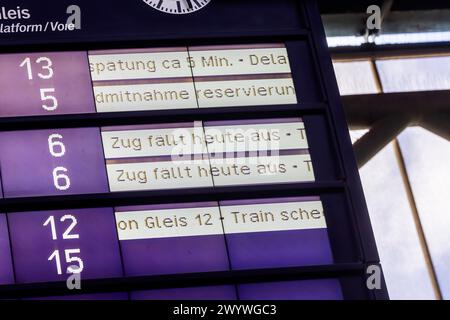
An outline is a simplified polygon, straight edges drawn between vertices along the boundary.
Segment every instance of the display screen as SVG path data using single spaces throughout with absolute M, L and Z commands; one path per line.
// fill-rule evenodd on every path
M 1 279 L 4 283 L 12 283 L 12 265 L 14 269 L 16 283 L 28 283 L 66 280 L 69 274 L 80 274 L 82 279 L 95 279 L 136 276 L 163 275 L 246 269 L 256 269 L 326 264 L 333 262 L 322 203 L 318 197 L 286 198 L 175 204 L 125 207 L 8 213 L 0 216 L 0 238 L 3 258 L 0 263 Z M 11 239 L 12 259 L 9 253 L 9 238 Z
M 55 1 L 51 4 L 24 0 L 18 5 L 0 5 L 0 204 L 0 299 L 135 300 L 234 300 L 378 298 L 386 289 L 369 291 L 363 274 L 368 262 L 379 263 L 361 188 L 318 9 L 314 1 L 281 0 L 256 2 L 215 0 L 181 1 L 170 0 L 120 1 L 97 0 Z
M 55 282 L 62 286 L 73 274 L 95 286 L 95 290 L 68 295 L 60 299 L 187 299 L 191 300 L 342 299 L 340 279 L 310 280 L 274 282 L 281 269 L 332 265 L 336 262 L 352 262 L 352 248 L 334 244 L 336 240 L 348 240 L 351 231 L 345 226 L 336 231 L 336 221 L 348 221 L 344 211 L 349 202 L 337 185 L 345 183 L 327 119 L 314 73 L 314 63 L 306 40 L 282 43 L 216 45 L 0 54 L 0 121 L 7 124 L 0 135 L 0 284 L 7 291 Z M 225 282 L 214 282 L 215 277 L 232 275 L 269 273 L 263 283 L 243 283 L 232 276 Z M 121 284 L 161 279 L 161 290 L 146 290 L 155 286 L 122 288 Z M 209 281 L 177 289 L 170 280 L 204 277 Z M 290 66 L 298 66 L 298 57 L 302 53 L 308 61 L 294 77 Z M 316 106 L 310 113 L 303 113 L 300 96 Z M 47 297 L 35 294 L 35 299 L 56 298 L 50 290 Z M 169 189 L 174 196 L 173 202 L 164 195 Z M 331 190 L 322 186 L 334 182 Z M 113 288 L 101 289 L 112 282 Z
M 0 164 L 5 198 L 75 194 L 82 194 L 145 190 L 156 190 L 265 184 L 314 181 L 315 177 L 304 125 L 302 118 L 282 118 L 253 120 L 205 122 L 126 126 L 116 127 L 32 130 L 0 132 Z
M 67 280 L 67 274 L 79 273 L 85 279 L 117 277 L 122 275 L 121 260 L 115 228 L 115 223 L 112 209 L 87 209 L 52 211 L 8 213 L 9 226 L 16 279 L 17 283 L 43 282 L 50 281 Z
M 2 98 L 0 112 L 0 117 L 36 115 L 90 113 L 95 112 L 95 105 L 92 93 L 92 88 L 86 52 L 46 52 L 40 53 L 0 54 L 0 94 Z
M 217 286 L 213 287 L 181 288 L 130 292 L 130 300 L 237 300 L 238 298 L 242 300 L 343 300 L 341 285 L 338 279 L 319 279 L 317 280 L 285 281 L 281 282 L 242 284 L 235 286 Z
M 343 298 L 340 284 L 338 279 L 321 279 L 319 280 L 306 280 L 286 282 L 256 283 L 258 284 L 243 284 L 238 286 L 239 297 L 243 300 L 342 300 Z
M 267 105 L 297 104 L 296 90 L 292 78 L 290 64 L 287 51 L 283 44 L 259 44 L 257 45 L 235 45 L 113 50 L 81 52 L 52 52 L 9 54 L 0 54 L 0 95 L 2 99 L 0 117 L 36 115 L 69 114 L 174 109 L 185 109 Z
M 326 223 L 321 202 L 318 198 L 284 198 L 266 200 L 222 201 L 220 205 L 230 258 L 230 262 L 233 269 L 248 269 L 266 267 L 285 267 L 303 265 L 328 264 L 333 262 L 328 236 Z
M 95 99 L 98 112 L 107 112 L 137 110 L 199 108 L 281 104 L 297 103 L 287 52 L 283 45 L 271 45 L 264 45 L 192 47 L 170 48 L 162 48 L 147 50 L 89 51 L 90 69 L 93 81 Z
M 12 259 L 10 251 L 10 245 L 8 229 L 7 224 L 7 219 L 5 214 L 0 214 L 0 285 L 7 284 L 12 284 L 14 281 L 14 276 L 13 272 Z
M 218 271 L 229 270 L 229 265 L 220 212 L 218 204 L 214 203 L 197 203 L 177 205 L 124 208 L 116 208 L 116 217 L 118 233 L 123 258 L 124 268 L 126 275 L 144 275 Z
M 41 300 L 45 299 L 56 300 L 152 300 L 205 300 L 209 301 L 218 300 L 226 301 L 241 300 L 343 300 L 342 290 L 339 279 L 318 279 L 316 280 L 308 280 L 292 281 L 255 283 L 232 285 L 213 286 L 203 287 L 194 287 L 161 289 L 141 291 L 133 291 L 129 293 L 110 293 L 73 295 L 26 299 L 27 300 Z
M 108 192 L 108 187 L 105 170 L 100 134 L 98 128 L 80 128 L 78 129 L 59 129 L 28 131 L 16 131 L 0 132 L 0 164 L 2 172 L 2 180 L 5 197 L 47 196 L 54 195 L 96 193 Z
M 227 286 L 215 286 L 205 287 L 183 288 L 166 289 L 142 291 L 135 291 L 130 293 L 130 299 L 133 300 L 237 300 L 237 294 L 235 286 L 229 285 Z
M 325 264 L 333 262 L 322 204 L 318 197 L 262 200 L 218 201 L 107 208 L 14 212 L 0 215 L 1 284 L 64 281 L 72 273 L 84 279 L 94 279 L 191 273 Z M 159 190 L 301 182 L 315 181 L 315 176 L 304 122 L 301 117 L 183 122 L 158 124 L 5 131 L 0 133 L 0 154 L 1 184 L 5 198 L 12 198 L 150 190 Z M 287 51 L 283 44 L 259 44 L 138 49 L 6 54 L 0 56 L 0 91 L 2 98 L 0 117 L 106 112 L 296 104 L 297 97 Z M 237 286 L 156 290 L 131 293 L 134 299 L 192 296 L 226 299 L 237 299 Z
M 76 300 L 102 300 L 100 301 L 107 300 L 128 300 L 130 295 L 126 292 L 118 292 L 116 293 L 105 293 L 83 294 L 72 295 L 56 296 L 41 297 L 31 298 L 25 298 L 21 300 L 69 300 L 67 301 Z

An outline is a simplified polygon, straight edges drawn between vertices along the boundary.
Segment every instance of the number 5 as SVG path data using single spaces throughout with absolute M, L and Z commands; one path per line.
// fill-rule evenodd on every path
M 47 101 L 51 101 L 52 103 L 51 105 L 43 104 L 42 103 L 42 108 L 47 111 L 52 111 L 56 110 L 58 106 L 58 102 L 55 96 L 47 94 L 50 93 L 54 93 L 56 89 L 52 88 L 41 88 L 40 91 L 41 100 L 44 102 Z
M 80 253 L 80 249 L 66 249 L 65 252 L 65 258 L 67 263 L 69 264 L 73 262 L 77 262 L 78 266 L 79 267 L 73 268 L 73 265 L 68 266 L 67 269 L 67 273 L 80 273 L 84 270 L 84 266 L 83 262 L 80 257 L 75 256 L 71 256 L 71 254 L 78 254 Z

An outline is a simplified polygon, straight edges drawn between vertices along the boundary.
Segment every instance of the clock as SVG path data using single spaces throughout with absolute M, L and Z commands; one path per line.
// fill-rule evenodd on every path
M 212 0 L 142 0 L 147 4 L 152 7 L 160 11 L 171 14 L 186 14 L 194 12 L 199 10 L 205 7 Z

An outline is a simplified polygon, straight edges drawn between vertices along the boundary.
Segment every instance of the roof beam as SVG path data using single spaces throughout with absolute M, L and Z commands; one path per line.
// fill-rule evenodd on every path
M 353 144 L 355 154 L 358 166 L 360 168 L 362 167 L 380 151 L 400 134 L 410 123 L 410 119 L 407 114 L 397 114 L 377 121 L 367 133 Z
M 402 114 L 407 114 L 410 119 L 410 125 L 421 125 L 424 119 L 430 119 L 435 115 L 442 115 L 450 113 L 450 90 L 443 90 L 440 91 L 407 92 L 359 95 L 343 96 L 341 97 L 347 117 L 348 124 L 351 129 L 365 129 L 370 128 L 376 123 L 383 119 Z M 434 120 L 428 120 L 430 123 Z

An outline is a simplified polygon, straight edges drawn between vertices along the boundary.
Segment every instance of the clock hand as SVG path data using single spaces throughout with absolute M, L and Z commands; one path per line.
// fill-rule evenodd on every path
M 192 11 L 193 7 L 192 2 L 191 0 L 185 0 L 186 3 L 190 10 L 191 9 Z

